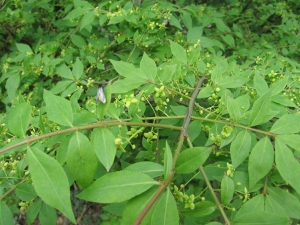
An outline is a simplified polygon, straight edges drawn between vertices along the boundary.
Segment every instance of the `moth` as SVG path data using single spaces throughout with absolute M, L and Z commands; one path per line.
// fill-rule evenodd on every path
M 103 103 L 105 104 L 106 103 L 106 99 L 103 87 L 100 85 L 98 88 L 96 98 L 96 102 L 97 104 L 99 100 Z

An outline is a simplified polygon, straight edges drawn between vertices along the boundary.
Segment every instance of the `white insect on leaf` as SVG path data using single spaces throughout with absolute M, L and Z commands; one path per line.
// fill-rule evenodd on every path
M 106 103 L 106 99 L 103 87 L 101 86 L 99 86 L 97 91 L 96 102 L 97 104 L 99 100 L 103 103 L 105 104 Z

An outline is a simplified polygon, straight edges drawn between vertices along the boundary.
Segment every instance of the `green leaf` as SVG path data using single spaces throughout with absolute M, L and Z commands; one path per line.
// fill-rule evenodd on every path
M 21 43 L 16 43 L 16 46 L 19 52 L 20 51 L 22 53 L 27 53 L 25 54 L 29 53 L 33 53 L 33 52 L 29 45 Z
M 214 17 L 214 23 L 215 23 L 218 30 L 222 32 L 231 32 L 230 28 L 226 25 L 222 19 L 217 19 L 219 18 Z
M 172 80 L 177 68 L 177 64 L 173 64 L 168 66 L 167 67 L 167 68 L 163 70 L 162 74 L 159 75 L 161 76 L 159 76 L 162 82 L 170 82 Z
M 233 99 L 229 96 L 227 96 L 227 109 L 230 116 L 234 121 L 236 121 L 240 119 L 242 115 L 239 104 Z
M 210 154 L 211 150 L 211 148 L 205 147 L 194 147 L 185 150 L 180 154 L 176 162 L 176 173 L 181 174 L 186 174 L 191 173 L 195 171 L 206 161 Z
M 234 219 L 236 220 L 237 219 L 240 217 L 252 212 L 263 211 L 264 211 L 264 204 L 265 206 L 264 195 L 262 194 L 260 194 L 252 198 L 242 205 L 242 207 L 238 210 Z
M 20 83 L 20 75 L 18 74 L 14 74 L 10 76 L 9 77 L 6 82 L 5 88 L 6 88 L 9 100 L 11 101 L 15 99 L 17 95 L 17 91 L 19 87 Z
M 285 97 L 281 95 L 274 95 L 276 96 L 272 96 L 272 102 L 278 103 L 279 104 L 283 106 L 293 107 L 295 108 L 299 108 L 295 103 Z
M 81 193 L 77 195 L 78 198 L 93 202 L 106 203 L 112 203 L 121 202 L 130 199 L 135 196 L 140 194 L 147 190 L 154 185 L 159 185 L 159 183 L 148 176 L 144 174 L 134 171 L 125 170 L 121 171 L 109 173 L 103 176 L 98 179 L 91 185 Z
M 75 78 L 80 79 L 83 74 L 83 64 L 78 57 L 77 57 L 72 71 L 75 77 Z
M 108 25 L 113 24 L 117 24 L 123 21 L 124 21 L 124 16 L 116 16 L 112 18 L 111 18 L 108 23 Z
M 285 144 L 290 146 L 292 148 L 298 151 L 300 151 L 300 135 L 277 135 L 276 138 L 280 140 L 285 143 Z
M 290 218 L 277 215 L 273 213 L 262 211 L 256 211 L 254 212 L 250 212 L 233 220 L 232 225 L 255 225 L 260 224 L 260 225 L 264 224 L 273 225 L 289 225 L 289 219 Z
M 63 64 L 57 68 L 57 74 L 63 78 L 70 79 L 70 80 L 74 80 L 74 77 L 69 67 L 64 64 Z
M 44 99 L 46 103 L 46 109 L 49 119 L 61 125 L 68 126 L 72 127 L 73 118 L 73 114 L 71 105 L 69 101 L 64 98 L 53 95 L 50 91 L 44 90 Z
M 157 69 L 155 61 L 149 57 L 148 56 L 145 52 L 140 63 L 140 67 L 141 69 L 148 78 L 149 80 L 154 81 L 156 77 L 157 73 Z
M 31 114 L 31 107 L 29 104 L 25 103 L 19 103 L 21 104 L 17 104 L 12 110 L 8 121 L 8 127 L 11 132 L 16 135 L 20 137 L 24 137 L 26 136 L 25 134 L 28 128 L 30 118 Z
M 146 80 L 142 80 L 135 78 L 126 78 L 122 80 L 118 80 L 112 84 L 111 89 L 112 89 L 112 93 L 127 93 L 129 91 L 136 89 L 141 86 L 141 85 L 146 83 Z
M 32 200 L 37 197 L 37 195 L 32 185 L 26 183 L 22 183 L 16 187 L 15 193 L 17 197 L 23 201 L 28 201 Z
M 181 17 L 182 21 L 187 29 L 190 30 L 192 27 L 192 19 L 190 13 L 188 11 L 184 11 L 184 10 L 180 13 L 182 13 Z
M 227 205 L 230 203 L 233 197 L 234 191 L 234 184 L 233 180 L 229 177 L 225 175 L 224 174 L 221 184 L 221 196 L 222 204 L 226 206 Z
M 250 125 L 253 126 L 259 125 L 264 123 L 267 122 L 265 118 L 268 116 L 270 110 L 271 102 L 271 91 L 268 91 L 268 92 L 256 100 L 253 105 L 250 115 Z
M 27 224 L 32 224 L 35 220 L 37 216 L 38 215 L 42 205 L 42 200 L 38 199 L 39 200 L 34 201 L 29 207 L 26 211 L 26 220 Z
M 208 86 L 207 87 L 201 88 L 201 89 L 198 95 L 197 96 L 198 99 L 210 97 L 211 96 L 214 89 L 212 88 L 214 87 Z
M 230 148 L 230 152 L 232 161 L 232 165 L 236 168 L 246 159 L 249 154 L 251 147 L 251 137 L 250 133 L 246 130 L 239 132 L 236 137 L 231 144 Z
M 177 60 L 178 58 L 178 61 L 186 65 L 187 63 L 187 58 L 185 49 L 180 45 L 179 44 L 174 42 L 170 40 L 170 43 L 171 51 L 173 55 Z
M 45 204 L 42 204 L 39 214 L 39 220 L 41 224 L 46 225 L 56 225 L 57 219 L 57 217 L 56 210 L 52 207 L 44 203 Z
M 198 42 L 199 39 L 200 41 L 200 36 L 201 38 L 203 32 L 203 28 L 199 26 L 197 27 L 193 27 L 188 29 L 187 38 L 187 42 L 190 43 L 194 43 L 194 44 Z M 202 46 L 202 43 L 201 44 Z
M 294 178 L 300 176 L 300 166 L 299 162 L 295 159 L 294 155 L 292 152 L 283 142 L 276 138 L 275 141 L 275 160 L 277 167 L 278 170 L 283 179 L 288 183 L 296 190 L 299 195 L 300 193 L 300 180 Z
M 167 189 L 160 199 L 157 203 L 152 214 L 151 225 L 175 225 L 179 224 L 179 216 L 176 202 L 172 194 L 169 189 L 168 187 Z
M 76 221 L 72 210 L 70 198 L 70 192 L 68 179 L 63 169 L 57 161 L 40 150 L 36 148 L 31 149 L 28 145 L 26 156 L 28 163 L 29 169 L 33 183 L 35 189 L 40 198 L 46 203 L 62 212 L 65 216 L 69 218 L 71 222 L 75 223 Z
M 71 139 L 68 146 L 67 157 L 67 166 L 72 176 L 77 182 L 80 186 L 85 188 L 89 186 L 92 182 L 98 165 L 98 161 L 92 145 L 87 137 L 79 132 L 75 132 Z
M 188 128 L 188 136 L 191 142 L 193 142 L 200 134 L 202 130 L 202 122 L 199 120 L 195 120 L 191 122 Z
M 141 81 L 142 79 L 145 83 L 146 82 L 148 78 L 140 68 L 137 68 L 132 64 L 126 62 L 111 60 L 110 61 L 117 72 L 121 75 L 127 78 L 131 78 L 133 82 L 134 79 Z
M 146 162 L 140 162 L 132 164 L 125 168 L 126 170 L 130 170 L 137 171 L 141 173 L 143 173 L 147 175 L 152 178 L 160 176 L 163 174 L 164 174 L 164 167 L 158 163 L 150 162 L 144 161 Z
M 194 209 L 188 209 L 180 210 L 180 214 L 182 214 L 186 216 L 193 217 L 202 217 L 210 214 L 214 212 L 216 208 L 215 204 L 213 202 L 205 201 L 200 201 L 202 202 L 197 202 Z
M 256 70 L 255 73 L 255 75 L 253 80 L 254 84 L 254 88 L 255 88 L 259 96 L 261 96 L 268 92 L 268 85 L 264 78 L 258 73 L 260 72 Z
M 227 77 L 220 79 L 216 82 L 221 89 L 228 88 L 236 88 L 240 87 L 245 84 L 248 80 L 249 79 L 244 77 L 238 76 L 230 76 L 232 77 Z
M 268 187 L 267 191 L 270 197 L 271 195 L 277 203 L 285 210 L 285 212 L 289 217 L 297 219 L 300 219 L 300 213 L 299 215 L 300 209 L 300 203 L 298 199 L 294 195 L 290 193 L 285 190 L 278 188 Z
M 225 35 L 221 35 L 221 37 L 225 43 L 229 45 L 231 47 L 235 47 L 235 41 L 233 37 L 233 36 L 227 34 Z
M 170 20 L 169 19 L 170 24 L 180 29 L 181 31 L 182 29 L 181 25 L 179 21 L 175 16 L 171 15 Z
M 277 134 L 289 134 L 298 133 L 300 130 L 300 115 L 298 114 L 285 114 L 276 121 L 273 125 L 270 131 L 271 132 Z
M 93 130 L 93 138 L 92 140 L 94 148 L 98 158 L 102 164 L 105 168 L 108 173 L 112 164 L 113 164 L 116 153 L 116 146 L 114 142 L 115 141 L 115 137 L 109 129 L 105 128 L 98 128 Z
M 273 96 L 274 96 L 282 92 L 285 88 L 287 84 L 288 80 L 288 76 L 286 76 L 282 79 L 277 81 L 271 85 L 272 95 Z
M 251 152 L 251 153 L 249 157 L 248 169 L 249 173 L 249 187 L 251 188 L 262 178 L 267 175 L 267 173 L 271 170 L 274 160 L 274 151 L 273 146 L 271 142 L 268 137 L 264 137 L 258 142 L 256 144 Z
M 6 204 L 4 201 L 0 201 L 0 225 L 8 225 L 12 224 L 11 225 L 15 224 L 14 220 L 13 215 L 10 209 Z
M 186 106 L 180 106 L 182 105 L 177 106 L 174 106 L 170 105 L 170 107 L 174 113 L 175 115 L 180 116 L 185 115 L 188 109 Z
M 287 217 L 287 215 L 284 210 L 282 206 L 271 196 L 269 195 L 267 195 L 264 197 L 265 201 L 265 211 L 268 212 L 273 213 L 277 215 L 284 216 L 282 217 Z
M 148 203 L 153 197 L 157 190 L 157 187 L 153 187 L 151 188 L 145 192 L 129 200 L 123 212 L 121 225 L 135 224 L 134 223 L 134 222 Z M 149 211 L 146 216 L 146 217 L 150 215 L 151 215 Z M 149 210 L 153 210 L 153 206 L 152 208 Z M 144 219 L 143 222 L 145 219 L 144 217 Z
M 74 34 L 73 36 L 72 34 L 71 41 L 76 47 L 77 47 L 81 49 L 86 47 L 87 46 L 86 42 L 84 38 L 82 38 L 82 36 Z
M 96 11 L 92 10 L 90 11 L 89 11 L 85 14 L 80 23 L 80 31 L 84 28 L 89 25 L 94 21 L 95 16 L 95 12 Z
M 166 144 L 164 158 L 164 180 L 166 181 L 170 175 L 172 168 L 172 153 L 167 141 L 166 140 Z

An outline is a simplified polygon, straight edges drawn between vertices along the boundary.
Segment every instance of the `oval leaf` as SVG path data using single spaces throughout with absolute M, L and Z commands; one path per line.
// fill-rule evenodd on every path
M 22 103 L 17 105 L 13 108 L 9 118 L 8 125 L 9 130 L 14 134 L 20 137 L 25 137 L 25 133 L 28 127 L 31 113 L 31 107 L 29 104 L 25 103 Z
M 88 138 L 80 132 L 76 132 L 71 138 L 68 146 L 67 157 L 67 166 L 72 176 L 77 182 L 81 186 L 85 188 L 90 185 L 93 180 L 98 164 L 98 161 L 94 151 L 93 152 L 93 147 Z
M 68 179 L 63 169 L 57 161 L 40 150 L 36 148 L 31 149 L 28 145 L 28 149 L 26 155 L 32 180 L 36 191 L 39 196 L 43 201 L 51 206 L 56 208 L 60 211 L 66 216 L 74 223 L 76 222 L 71 206 L 70 196 L 70 192 Z
M 275 160 L 277 167 L 278 170 L 283 179 L 288 183 L 300 194 L 300 180 L 294 178 L 300 176 L 300 166 L 299 162 L 295 159 L 294 155 L 292 152 L 283 142 L 276 138 L 275 141 Z
M 97 180 L 90 186 L 81 193 L 77 195 L 78 198 L 83 199 L 89 201 L 103 203 L 112 203 L 121 202 L 130 199 L 135 196 L 147 190 L 154 185 L 159 185 L 159 183 L 148 176 L 144 174 L 134 171 L 124 170 L 107 174 L 101 177 Z
M 274 160 L 274 151 L 273 146 L 271 142 L 268 137 L 264 137 L 258 142 L 256 144 L 251 152 L 250 156 L 249 157 L 248 169 L 249 173 L 249 184 L 250 188 L 252 187 L 271 170 Z
M 167 180 L 170 175 L 172 168 L 172 153 L 170 148 L 166 140 L 166 145 L 164 157 L 164 177 L 165 181 Z
M 194 209 L 187 209 L 179 211 L 186 216 L 193 217 L 202 217 L 210 214 L 214 212 L 216 208 L 216 205 L 214 203 L 207 201 L 203 201 L 201 202 L 197 202 Z
M 72 127 L 73 118 L 73 114 L 71 104 L 69 101 L 64 98 L 53 95 L 50 91 L 44 90 L 44 99 L 46 103 L 47 108 L 46 108 L 49 119 L 61 125 L 69 126 Z
M 155 78 L 157 73 L 157 69 L 155 61 L 149 57 L 148 56 L 145 52 L 140 63 L 140 67 L 141 69 L 145 74 L 148 78 L 149 80 L 154 81 Z
M 253 126 L 259 125 L 264 123 L 267 122 L 265 118 L 268 116 L 270 110 L 271 102 L 271 91 L 268 91 L 268 92 L 259 98 L 254 102 L 253 107 L 250 114 L 250 125 Z
M 2 225 L 15 224 L 14 220 L 13 215 L 10 209 L 6 204 L 5 202 L 1 201 L 0 204 L 0 225 Z
M 176 173 L 182 174 L 186 174 L 191 173 L 197 170 L 206 160 L 210 154 L 211 150 L 210 148 L 206 147 L 194 147 L 184 150 L 179 156 L 176 163 Z
M 236 168 L 246 159 L 249 154 L 251 147 L 251 138 L 250 133 L 246 130 L 239 132 L 231 144 L 230 149 L 231 157 L 232 161 L 232 165 Z
M 233 197 L 234 191 L 234 184 L 233 180 L 229 177 L 225 175 L 224 174 L 221 184 L 221 196 L 222 204 L 224 205 L 228 205 L 231 201 Z
M 177 58 L 179 62 L 184 63 L 182 64 L 187 64 L 187 59 L 186 52 L 182 46 L 177 43 L 174 42 L 170 40 L 170 43 L 171 51 L 175 58 Z
M 152 162 L 139 162 L 134 164 L 133 164 L 125 168 L 127 170 L 131 170 L 140 172 L 145 174 L 151 177 L 152 178 L 160 176 L 163 174 L 164 174 L 164 168 L 162 165 Z
M 276 121 L 273 125 L 270 131 L 271 132 L 277 134 L 289 134 L 298 133 L 300 130 L 300 115 L 298 114 L 285 114 Z
M 161 198 L 157 203 L 154 209 L 151 220 L 151 225 L 175 225 L 179 224 L 179 216 L 176 202 L 172 194 L 168 188 Z
M 97 128 L 99 129 L 94 129 L 93 134 L 93 140 L 92 140 L 96 154 L 97 154 L 98 158 L 105 168 L 107 172 L 108 172 L 114 161 L 114 160 L 116 153 L 116 146 L 114 142 L 115 138 L 114 136 L 109 129 L 105 128 Z

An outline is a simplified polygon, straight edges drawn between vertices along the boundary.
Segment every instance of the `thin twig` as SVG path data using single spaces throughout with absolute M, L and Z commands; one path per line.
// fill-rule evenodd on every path
M 164 190 L 171 183 L 174 176 L 176 162 L 182 148 L 184 140 L 187 135 L 188 131 L 188 127 L 190 122 L 193 109 L 198 93 L 206 77 L 202 77 L 198 82 L 195 88 L 191 97 L 191 99 L 189 102 L 188 110 L 185 116 L 184 122 L 183 123 L 181 132 L 179 137 L 179 141 L 174 155 L 172 165 L 172 169 L 167 180 L 164 183 L 163 181 L 155 194 L 137 218 L 134 223 L 134 225 L 139 225 L 147 213 L 160 195 Z

